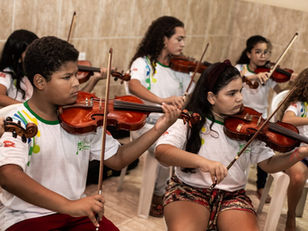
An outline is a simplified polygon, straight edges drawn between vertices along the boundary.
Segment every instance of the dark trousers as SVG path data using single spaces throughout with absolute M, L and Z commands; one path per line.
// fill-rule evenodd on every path
M 258 165 L 257 167 L 257 182 L 256 180 L 257 185 L 257 189 L 260 189 L 265 187 L 266 180 L 267 178 L 267 174 L 268 176 L 267 172 L 263 171 Z

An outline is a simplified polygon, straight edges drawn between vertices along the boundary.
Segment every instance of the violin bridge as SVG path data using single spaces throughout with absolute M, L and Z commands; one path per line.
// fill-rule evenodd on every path
M 243 124 L 238 124 L 236 128 L 236 131 L 239 132 L 240 132 L 243 126 Z
M 260 124 L 262 120 L 262 116 L 260 116 L 257 122 L 257 126 L 258 125 Z
M 102 108 L 102 99 L 100 99 L 99 102 L 99 110 L 103 109 Z
M 246 113 L 244 117 L 245 120 L 251 121 L 252 117 L 249 113 Z

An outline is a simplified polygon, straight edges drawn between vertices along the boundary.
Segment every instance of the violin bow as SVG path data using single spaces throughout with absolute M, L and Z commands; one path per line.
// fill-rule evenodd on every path
M 110 48 L 108 56 L 107 78 L 106 81 L 105 99 L 104 108 L 104 113 L 102 131 L 102 144 L 100 160 L 99 172 L 98 189 L 98 194 L 101 195 L 102 195 L 102 191 L 103 173 L 103 166 L 105 150 L 106 133 L 107 121 L 108 108 L 109 94 L 111 70 L 112 50 L 112 48 Z M 96 227 L 96 231 L 98 231 L 100 227 Z M 100 108 L 101 106 L 101 100 L 100 102 Z
M 277 107 L 270 115 L 262 124 L 259 128 L 254 134 L 248 141 L 244 147 L 239 151 L 235 157 L 230 163 L 227 167 L 227 170 L 229 170 L 236 161 L 242 154 L 256 137 L 258 136 L 261 131 L 270 120 L 277 112 L 286 101 L 293 93 L 296 89 L 296 87 L 292 88 L 286 97 L 281 101 Z M 210 186 L 210 190 L 213 190 L 217 183 L 217 180 L 215 180 L 215 182 Z
M 298 33 L 296 32 L 287 46 L 283 52 L 278 58 L 273 68 L 272 67 L 267 78 L 270 78 L 271 76 L 274 72 L 278 66 L 281 61 L 284 57 L 289 49 L 293 44 L 295 40 L 298 36 Z
M 188 93 L 193 81 L 197 71 L 200 65 L 207 50 L 209 45 L 209 43 L 207 43 L 205 48 L 201 56 L 200 60 L 197 64 L 192 76 L 191 75 L 191 80 L 184 94 L 184 97 L 187 97 Z
M 70 40 L 72 29 L 75 22 L 76 12 L 75 10 L 73 13 L 73 15 L 71 21 L 71 22 L 68 35 L 67 40 L 68 43 Z

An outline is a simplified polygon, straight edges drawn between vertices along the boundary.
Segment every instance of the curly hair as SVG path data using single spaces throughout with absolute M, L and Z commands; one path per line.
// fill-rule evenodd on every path
M 234 67 L 233 67 L 229 61 L 224 61 L 226 62 L 220 63 L 220 62 L 213 64 L 203 72 L 196 85 L 196 86 L 188 103 L 187 109 L 194 112 L 198 113 L 201 117 L 201 121 L 199 123 L 193 124 L 188 135 L 188 139 L 186 147 L 186 151 L 196 154 L 199 152 L 201 145 L 201 141 L 200 132 L 202 128 L 206 121 L 206 118 L 208 118 L 212 121 L 214 121 L 214 116 L 212 112 L 212 106 L 207 99 L 208 92 L 211 92 L 217 95 L 221 89 L 228 85 L 231 81 L 235 79 L 240 78 L 240 74 L 238 70 Z M 192 169 L 183 169 L 183 171 L 192 172 Z M 214 122 L 211 122 L 210 129 L 212 128 Z
M 171 36 L 175 34 L 175 27 L 184 27 L 184 23 L 178 19 L 174 17 L 170 16 L 162 16 L 153 21 L 149 27 L 144 37 L 139 45 L 135 54 L 131 60 L 129 66 L 131 66 L 132 62 L 136 59 L 140 57 L 148 56 L 151 62 L 153 70 L 155 70 L 155 65 L 154 65 L 157 61 L 157 59 L 161 52 L 164 47 L 164 37 L 170 38 Z
M 296 90 L 292 93 L 278 112 L 278 118 L 281 120 L 285 111 L 290 104 L 294 102 L 294 103 L 298 101 L 304 102 L 308 102 L 308 68 L 306 68 L 300 73 L 296 79 L 297 80 L 290 83 L 290 87 L 291 89 L 295 88 Z
M 258 35 L 253 35 L 255 36 L 251 36 L 246 42 L 246 47 L 242 52 L 240 57 L 237 61 L 236 63 L 239 64 L 248 64 L 250 63 L 250 59 L 248 58 L 247 53 L 248 52 L 250 53 L 253 48 L 254 48 L 256 44 L 261 43 L 266 43 L 268 47 L 268 48 L 270 51 L 272 47 L 271 42 L 262 36 Z
M 72 61 L 74 62 L 77 61 L 79 52 L 75 49 L 73 45 L 63 40 L 53 36 L 46 36 L 36 40 L 28 46 L 24 60 L 24 67 L 25 73 L 33 85 L 33 79 L 34 75 L 38 74 L 42 75 L 48 82 L 51 78 L 51 75 L 59 69 L 65 62 Z
M 11 75 L 13 80 L 16 80 L 16 85 L 17 91 L 21 92 L 24 99 L 25 95 L 25 91 L 21 87 L 21 81 L 24 76 L 23 66 L 22 65 L 21 58 L 23 53 L 26 49 L 28 45 L 32 43 L 36 39 L 38 39 L 38 36 L 32 32 L 27 30 L 21 29 L 13 32 L 8 38 L 4 45 L 1 56 L 0 61 L 0 70 Z M 8 71 L 3 69 L 7 68 L 11 69 Z

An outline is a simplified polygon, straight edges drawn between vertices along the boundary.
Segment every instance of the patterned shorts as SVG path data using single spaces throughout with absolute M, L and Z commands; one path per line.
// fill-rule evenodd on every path
M 211 190 L 206 188 L 199 188 L 193 187 L 182 182 L 175 176 L 173 176 L 168 183 L 164 200 L 164 206 L 175 201 L 192 201 L 204 206 L 210 211 L 210 217 L 208 226 L 208 230 L 217 230 L 217 218 L 219 214 L 224 211 L 233 209 L 238 210 L 246 211 L 251 213 L 256 214 L 250 199 L 246 194 L 244 189 L 233 192 L 223 191 L 224 190 L 214 189 L 211 193 Z

